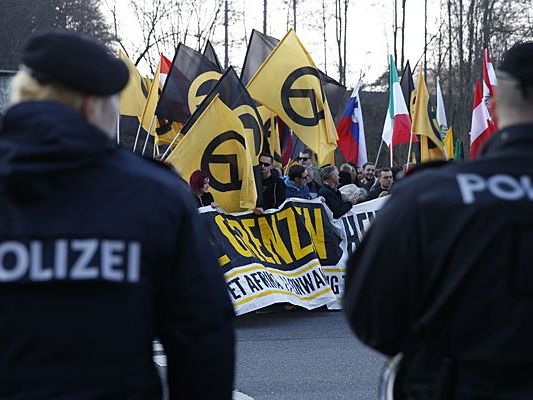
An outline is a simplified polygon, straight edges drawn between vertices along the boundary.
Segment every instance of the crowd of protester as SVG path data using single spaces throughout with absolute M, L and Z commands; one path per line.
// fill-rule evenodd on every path
M 262 193 L 261 200 L 256 210 L 260 212 L 268 209 L 277 208 L 287 199 L 291 198 L 312 199 L 319 198 L 326 204 L 333 214 L 334 218 L 338 218 L 346 213 L 354 205 L 389 195 L 394 183 L 403 177 L 405 172 L 405 167 L 400 166 L 377 168 L 374 163 L 368 162 L 360 166 L 347 162 L 338 167 L 329 165 L 319 168 L 314 162 L 314 153 L 307 149 L 299 153 L 298 159 L 288 163 L 284 170 L 276 166 L 272 155 L 264 153 L 259 156 L 259 163 L 262 179 L 261 189 Z M 198 207 L 210 206 L 219 207 L 209 190 L 209 175 L 198 170 L 191 175 L 189 185 Z

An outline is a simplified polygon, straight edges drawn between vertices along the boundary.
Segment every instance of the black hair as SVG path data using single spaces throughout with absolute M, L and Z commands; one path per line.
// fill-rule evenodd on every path
M 288 174 L 290 180 L 293 181 L 297 178 L 301 178 L 302 174 L 304 173 L 306 169 L 304 166 L 297 164 L 292 164 L 289 169 Z

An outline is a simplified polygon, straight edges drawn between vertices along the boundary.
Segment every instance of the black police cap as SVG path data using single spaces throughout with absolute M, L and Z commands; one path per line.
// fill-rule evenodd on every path
M 502 62 L 500 64 L 499 69 L 507 73 L 526 87 L 530 87 L 533 86 L 533 42 L 527 42 L 521 43 L 515 45 L 504 54 Z
M 124 63 L 109 53 L 106 48 L 92 39 L 75 33 L 63 31 L 51 31 L 33 36 L 25 45 L 22 55 L 22 63 L 29 69 L 31 74 L 42 83 L 55 82 L 85 94 L 103 96 L 118 93 L 126 86 L 129 76 L 128 70 Z

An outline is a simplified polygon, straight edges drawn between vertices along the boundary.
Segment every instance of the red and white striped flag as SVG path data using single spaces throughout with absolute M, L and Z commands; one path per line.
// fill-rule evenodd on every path
M 496 76 L 491 60 L 488 49 L 486 47 L 483 51 L 483 64 L 482 68 L 483 88 L 483 98 L 495 126 L 497 127 L 497 123 L 495 111 L 495 102 L 494 91 L 497 84 L 497 80 Z
M 160 72 L 159 77 L 160 83 L 160 87 L 163 88 L 167 77 L 172 65 L 172 61 L 171 61 L 162 54 L 161 53 Z
M 496 76 L 491 60 L 487 47 L 483 51 L 483 68 L 482 72 L 483 78 L 483 95 L 484 99 L 488 99 L 494 95 L 494 89 L 497 84 L 497 80 Z
M 497 130 L 491 118 L 486 104 L 483 97 L 483 91 L 481 81 L 477 80 L 474 94 L 472 119 L 470 137 L 470 159 L 474 159 L 478 156 L 481 145 Z

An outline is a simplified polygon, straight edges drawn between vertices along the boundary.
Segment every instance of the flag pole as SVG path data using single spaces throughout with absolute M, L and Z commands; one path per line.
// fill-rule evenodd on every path
M 390 146 L 389 145 L 390 155 L 390 168 L 392 168 L 393 164 L 393 147 L 392 142 Z
M 133 149 L 134 154 L 136 152 L 136 148 L 138 141 L 139 136 L 141 127 L 142 125 L 142 121 L 139 121 L 139 125 L 137 130 L 135 139 Z
M 145 152 L 149 137 L 151 130 L 152 130 L 155 118 L 155 113 L 151 120 L 150 124 L 149 129 L 146 134 L 146 135 L 143 148 L 141 155 L 143 156 Z M 155 145 L 155 139 L 154 141 L 154 147 Z
M 406 166 L 408 166 L 410 162 L 410 158 L 412 147 L 413 132 L 411 132 L 410 137 L 409 145 L 408 150 Z
M 383 140 L 382 140 L 379 147 L 376 159 L 374 165 L 377 166 L 377 165 L 381 151 L 383 143 Z
M 161 157 L 162 162 L 167 156 L 167 152 L 168 154 L 171 150 L 174 144 L 177 140 L 179 133 L 176 134 L 176 135 L 165 151 Z
M 117 144 L 120 144 L 120 114 L 118 114 L 117 117 L 117 130 L 116 134 L 117 138 Z

